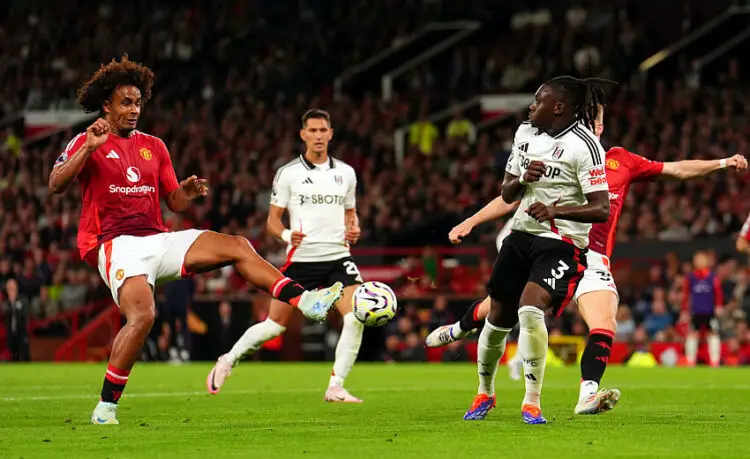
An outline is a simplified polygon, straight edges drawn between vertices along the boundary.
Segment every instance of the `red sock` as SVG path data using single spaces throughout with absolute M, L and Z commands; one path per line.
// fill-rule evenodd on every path
M 287 277 L 280 277 L 273 285 L 270 292 L 273 297 L 278 299 L 291 305 L 297 307 L 301 296 L 306 290 L 298 283 Z
M 101 400 L 105 402 L 118 403 L 119 400 L 123 392 L 131 370 L 123 370 L 116 368 L 110 364 L 108 365 L 101 393 Z

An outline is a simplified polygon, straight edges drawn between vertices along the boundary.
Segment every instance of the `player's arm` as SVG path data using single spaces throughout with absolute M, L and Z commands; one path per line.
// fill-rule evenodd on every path
M 738 235 L 736 242 L 736 248 L 738 252 L 743 253 L 750 253 L 750 215 L 749 215 L 742 227 Z
M 539 202 L 533 204 L 525 211 L 531 216 L 540 222 L 558 219 L 566 220 L 585 223 L 592 223 L 605 222 L 609 217 L 610 208 L 608 191 L 596 191 L 585 194 L 588 203 L 580 206 L 564 206 L 560 207 L 552 206 L 547 206 Z
M 277 172 L 273 183 L 269 211 L 266 224 L 266 229 L 269 234 L 283 241 L 296 247 L 300 244 L 305 235 L 301 231 L 292 231 L 284 226 L 282 219 L 290 200 L 290 187 L 286 180 L 286 175 L 282 174 L 283 168 Z
M 506 164 L 506 170 L 503 181 L 501 191 L 501 196 L 505 203 L 512 203 L 520 199 L 524 191 L 526 186 L 530 183 L 538 181 L 544 173 L 545 167 L 541 161 L 531 161 L 526 171 L 522 176 L 519 162 L 520 156 L 514 147 Z
M 351 244 L 356 244 L 361 236 L 361 230 L 358 215 L 356 209 L 356 194 L 357 182 L 356 173 L 352 170 L 350 170 L 351 174 L 344 203 L 345 211 L 345 241 Z
M 85 134 L 71 141 L 61 155 L 57 159 L 49 177 L 48 187 L 51 193 L 56 194 L 64 192 L 68 186 L 82 171 L 91 155 L 107 140 L 109 129 L 105 119 L 99 118 L 91 125 L 86 130 Z
M 661 172 L 662 177 L 679 180 L 686 180 L 694 178 L 706 176 L 716 171 L 727 168 L 733 168 L 739 171 L 743 171 L 747 169 L 747 161 L 745 157 L 739 154 L 731 157 L 718 160 L 687 160 L 663 163 L 663 168 Z
M 509 204 L 505 202 L 502 196 L 498 196 L 474 214 L 466 219 L 451 230 L 448 236 L 450 241 L 455 244 L 461 243 L 461 239 L 470 234 L 474 227 L 489 221 L 495 220 L 515 210 L 520 205 L 518 201 Z
M 177 213 L 185 211 L 190 205 L 192 200 L 208 194 L 208 189 L 207 180 L 198 178 L 194 175 L 178 183 L 176 175 L 167 146 L 160 140 L 158 147 L 161 152 L 160 159 L 159 177 L 160 193 L 165 200 L 169 209 Z

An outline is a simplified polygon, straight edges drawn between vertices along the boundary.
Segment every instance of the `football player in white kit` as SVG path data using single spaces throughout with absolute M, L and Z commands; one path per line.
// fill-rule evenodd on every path
M 333 135 L 329 114 L 322 110 L 312 109 L 303 114 L 300 135 L 306 146 L 306 152 L 280 168 L 275 175 L 267 226 L 270 233 L 288 244 L 286 264 L 280 269 L 287 277 L 312 289 L 334 282 L 343 282 L 344 288 L 343 295 L 334 304 L 343 317 L 343 327 L 335 352 L 335 359 L 324 401 L 362 403 L 360 399 L 353 396 L 343 387 L 344 381 L 354 364 L 362 341 L 364 326 L 352 313 L 352 294 L 363 281 L 358 268 L 351 256 L 349 245 L 357 242 L 361 232 L 355 206 L 357 181 L 354 169 L 345 163 L 328 155 L 328 145 Z M 281 302 L 273 300 L 266 320 L 250 327 L 227 354 L 221 356 L 209 375 L 213 382 L 210 393 L 218 393 L 232 369 L 243 355 L 256 351 L 266 342 L 284 333 L 294 309 Z M 283 227 L 282 218 L 285 211 L 289 214 L 290 228 Z

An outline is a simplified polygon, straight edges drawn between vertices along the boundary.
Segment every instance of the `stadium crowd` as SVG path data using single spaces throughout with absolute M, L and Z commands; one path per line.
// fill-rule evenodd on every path
M 329 109 L 336 134 L 332 154 L 352 165 L 359 175 L 358 208 L 363 232 L 361 246 L 416 246 L 418 241 L 444 245 L 449 228 L 495 196 L 520 115 L 476 132 L 477 114 L 455 114 L 463 129 L 428 122 L 423 116 L 450 102 L 435 96 L 436 92 L 465 97 L 481 92 L 529 91 L 554 73 L 603 74 L 628 82 L 606 109 L 604 145 L 620 144 L 650 159 L 719 158 L 747 150 L 749 93 L 742 83 L 737 62 L 729 63 L 721 88 L 695 87 L 692 80 L 660 81 L 649 87 L 627 77 L 635 64 L 665 38 L 644 33 L 650 25 L 637 20 L 637 13 L 615 1 L 609 8 L 573 6 L 565 9 L 565 20 L 557 27 L 546 8 L 516 10 L 500 36 L 513 39 L 457 48 L 451 59 L 416 68 L 388 102 L 367 94 L 333 100 L 327 86 L 340 71 L 427 22 L 456 14 L 446 2 L 411 2 L 404 12 L 387 1 L 371 12 L 367 2 L 327 1 L 327 9 L 312 1 L 291 9 L 275 2 L 197 2 L 172 12 L 165 2 L 133 1 L 134 8 L 120 11 L 110 2 L 89 2 L 73 11 L 62 3 L 43 8 L 31 1 L 32 11 L 10 10 L 0 25 L 0 69 L 6 75 L 0 117 L 28 108 L 69 108 L 79 81 L 100 63 L 125 52 L 153 67 L 159 77 L 154 98 L 145 108 L 138 128 L 166 140 L 179 178 L 195 173 L 213 183 L 211 196 L 180 216 L 165 212 L 169 228 L 203 227 L 244 235 L 273 263 L 284 263 L 284 247 L 264 233 L 270 190 L 275 169 L 299 154 L 299 114 L 312 105 Z M 0 135 L 0 292 L 7 279 L 16 278 L 34 317 L 47 317 L 109 295 L 96 273 L 82 266 L 74 246 L 81 198 L 77 189 L 62 196 L 50 196 L 46 183 L 52 162 L 75 132 L 69 131 L 32 145 L 19 142 L 19 133 L 6 128 Z M 747 213 L 748 177 L 722 173 L 709 180 L 677 184 L 663 182 L 634 186 L 619 223 L 620 241 L 643 239 L 684 240 L 704 236 L 724 237 L 737 233 Z M 622 336 L 633 341 L 674 338 L 679 335 L 680 313 L 673 286 L 683 273 L 668 261 L 648 291 L 622 295 Z M 428 312 L 406 305 L 405 314 L 392 324 L 386 344 L 390 359 L 419 360 L 424 331 L 451 316 L 440 294 Z M 481 295 L 490 264 L 484 259 L 477 268 L 457 268 L 448 280 L 413 275 L 419 282 L 402 282 L 400 296 L 441 293 Z M 749 340 L 744 318 L 750 304 L 745 298 L 746 273 L 729 259 L 718 265 L 728 292 L 722 334 L 743 344 Z M 196 279 L 195 293 L 220 294 L 248 289 L 230 268 Z M 562 56 L 559 61 L 524 59 L 510 51 L 529 27 L 533 30 L 535 54 Z M 403 165 L 396 165 L 393 133 L 397 127 L 413 125 Z M 552 325 L 562 333 L 583 333 L 581 320 L 573 316 Z M 491 244 L 498 226 L 487 225 L 467 243 Z M 487 7 L 496 15 L 507 11 L 488 2 L 476 2 L 476 11 L 463 11 L 467 18 L 481 17 Z M 274 19 L 292 18 L 283 28 Z M 543 27 L 555 32 L 544 39 Z

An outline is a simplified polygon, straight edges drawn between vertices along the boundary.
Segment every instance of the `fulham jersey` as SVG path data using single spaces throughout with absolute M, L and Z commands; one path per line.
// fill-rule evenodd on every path
M 355 170 L 346 163 L 330 157 L 325 164 L 313 164 L 301 155 L 280 168 L 275 175 L 270 203 L 275 206 L 286 208 L 289 216 L 289 230 L 300 231 L 306 235 L 301 244 L 296 248 L 289 245 L 287 249 L 287 262 L 312 262 L 331 261 L 350 256 L 349 247 L 345 240 L 345 210 L 354 209 L 356 205 L 356 188 L 357 182 Z
M 519 208 L 515 214 L 512 223 L 512 229 L 529 233 L 534 235 L 566 241 L 580 248 L 588 247 L 588 235 L 592 225 L 561 219 L 539 223 L 524 211 L 537 201 L 549 206 L 578 206 L 587 204 L 586 194 L 599 191 L 608 191 L 608 186 L 604 163 L 605 152 L 596 136 L 580 122 L 576 122 L 555 136 L 551 136 L 532 126 L 528 121 L 519 126 L 516 132 L 512 151 L 507 163 L 506 172 L 519 177 L 525 173 L 531 161 L 536 160 L 542 161 L 547 168 L 540 180 L 527 185 Z

